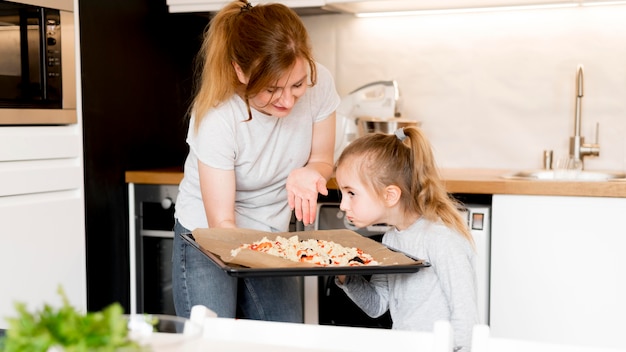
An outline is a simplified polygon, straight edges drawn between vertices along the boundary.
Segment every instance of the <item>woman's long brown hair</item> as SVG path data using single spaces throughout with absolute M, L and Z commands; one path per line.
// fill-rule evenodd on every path
M 198 62 L 200 75 L 197 84 L 197 91 L 191 108 L 195 119 L 195 129 L 210 109 L 218 106 L 234 94 L 238 94 L 245 100 L 248 107 L 248 116 L 241 120 L 252 119 L 248 99 L 271 86 L 275 85 L 281 76 L 292 68 L 298 58 L 302 58 L 308 63 L 310 71 L 310 86 L 315 85 L 317 78 L 315 64 L 308 34 L 302 21 L 294 11 L 284 5 L 275 3 L 252 6 L 245 0 L 237 0 L 231 2 L 218 12 L 211 21 L 205 35 Z M 249 80 L 248 85 L 240 84 L 232 63 L 237 63 Z

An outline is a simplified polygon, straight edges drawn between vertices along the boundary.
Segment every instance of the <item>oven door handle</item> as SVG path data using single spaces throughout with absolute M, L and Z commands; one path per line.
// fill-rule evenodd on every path
M 141 232 L 141 236 L 146 237 L 168 238 L 174 238 L 174 233 L 171 231 L 152 230 L 148 230 L 142 229 Z

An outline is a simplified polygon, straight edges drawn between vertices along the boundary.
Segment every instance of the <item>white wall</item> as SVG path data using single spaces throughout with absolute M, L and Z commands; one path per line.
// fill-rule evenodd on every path
M 359 18 L 349 15 L 328 15 L 303 17 L 311 36 L 317 60 L 327 66 L 334 73 L 338 90 L 342 97 L 367 82 L 390 79 L 398 80 L 403 100 L 403 116 L 418 120 L 430 138 L 441 167 L 516 168 L 541 168 L 543 149 L 553 149 L 555 155 L 567 155 L 569 138 L 574 133 L 575 77 L 577 64 L 583 64 L 585 69 L 585 91 L 582 114 L 582 133 L 587 143 L 595 141 L 595 124 L 600 123 L 600 158 L 586 158 L 586 169 L 626 170 L 626 20 L 626 6 L 602 7 L 383 18 Z

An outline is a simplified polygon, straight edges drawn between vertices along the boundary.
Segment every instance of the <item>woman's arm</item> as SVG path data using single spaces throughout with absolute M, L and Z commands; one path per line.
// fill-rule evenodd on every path
M 294 209 L 296 218 L 301 221 L 306 225 L 314 223 L 316 217 L 318 192 L 324 195 L 328 194 L 326 184 L 332 174 L 334 159 L 335 135 L 335 113 L 332 113 L 329 117 L 314 124 L 311 151 L 310 156 L 305 167 L 293 170 L 289 175 L 287 181 L 286 186 L 288 194 L 288 202 L 291 209 Z
M 212 228 L 236 228 L 234 207 L 235 201 L 235 175 L 234 170 L 223 170 L 210 167 L 198 160 L 199 180 L 202 198 L 209 227 Z

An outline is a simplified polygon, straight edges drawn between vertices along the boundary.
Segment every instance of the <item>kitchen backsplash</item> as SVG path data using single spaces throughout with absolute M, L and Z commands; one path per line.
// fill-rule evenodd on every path
M 595 142 L 596 123 L 600 124 L 599 137 L 600 157 L 585 159 L 585 169 L 626 170 L 626 24 L 626 6 L 599 7 L 379 18 L 359 18 L 349 15 L 328 15 L 303 17 L 312 38 L 316 58 L 333 72 L 339 92 L 342 96 L 370 81 L 394 79 L 398 81 L 403 101 L 402 116 L 418 120 L 433 143 L 440 167 L 453 168 L 541 168 L 544 148 L 554 150 L 554 158 L 567 155 L 570 136 L 574 135 L 574 122 L 576 90 L 575 80 L 577 64 L 583 64 L 585 73 L 581 131 L 587 143 Z

